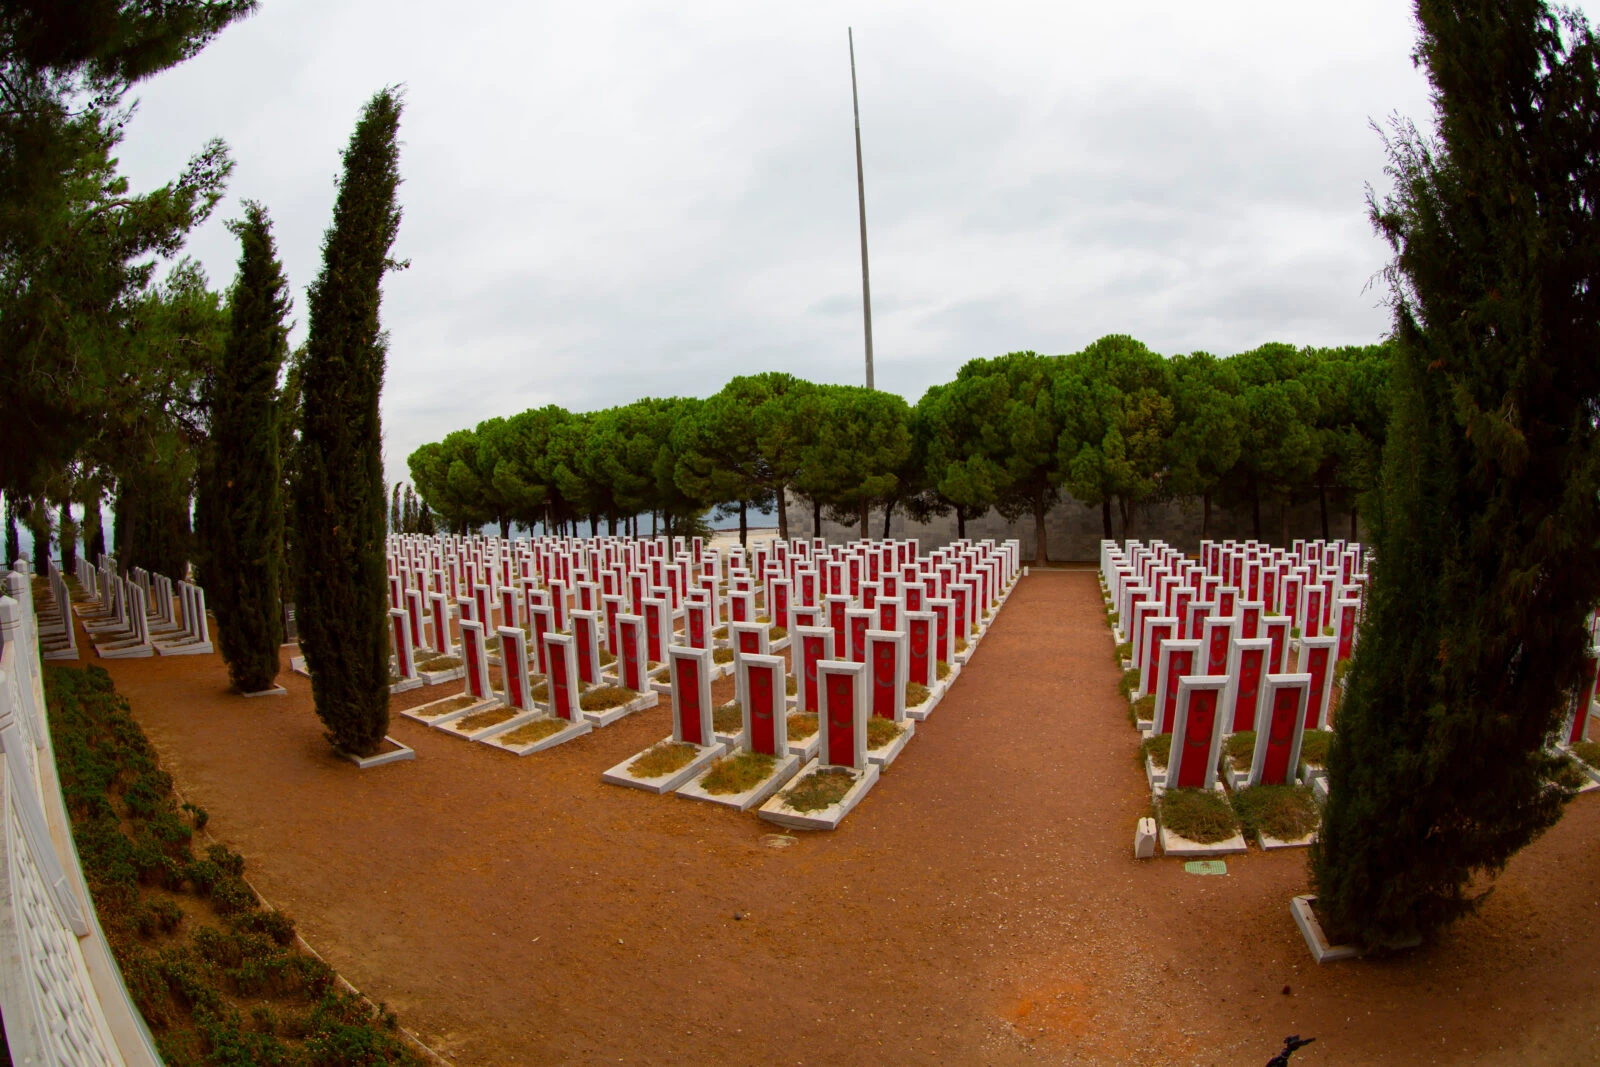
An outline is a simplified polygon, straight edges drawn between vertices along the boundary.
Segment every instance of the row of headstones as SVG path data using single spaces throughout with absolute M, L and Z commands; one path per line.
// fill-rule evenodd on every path
M 1209 617 L 1240 618 L 1253 630 L 1262 617 L 1287 618 L 1288 628 L 1308 637 L 1322 636 L 1332 629 L 1346 646 L 1353 642 L 1366 580 L 1365 571 L 1353 568 L 1359 549 L 1344 552 L 1340 569 L 1323 571 L 1320 561 L 1292 567 L 1287 562 L 1233 553 L 1209 552 L 1206 562 L 1197 563 L 1158 541 L 1147 546 L 1131 541 L 1125 549 L 1107 541 L 1102 547 L 1103 573 L 1123 639 L 1142 646 L 1143 624 L 1138 608 L 1142 601 L 1146 613 L 1176 618 L 1179 636 L 1186 639 L 1202 637 L 1202 621 Z M 1269 546 L 1248 546 L 1266 552 Z
M 765 624 L 730 623 L 737 698 L 745 726 L 738 736 L 717 740 L 712 732 L 710 683 L 718 675 L 708 604 L 686 603 L 683 630 L 676 632 L 667 602 L 650 598 L 646 616 L 620 612 L 609 618 L 616 662 L 610 677 L 600 667 L 601 612 L 572 611 L 571 634 L 542 629 L 528 653 L 529 634 L 520 627 L 499 627 L 503 689 L 491 690 L 486 625 L 468 616 L 460 623 L 466 701 L 450 698 L 401 712 L 418 721 L 454 732 L 476 712 L 501 701 L 513 715 L 463 736 L 522 754 L 552 747 L 655 701 L 655 691 L 644 702 L 602 712 L 581 711 L 583 687 L 610 682 L 638 692 L 654 687 L 675 697 L 673 742 L 695 745 L 695 758 L 668 781 L 642 781 L 623 770 L 631 760 L 607 773 L 607 779 L 661 791 L 678 788 L 716 756 L 739 747 L 774 758 L 772 773 L 732 802 L 746 809 L 781 787 L 820 748 L 817 764 L 806 773 L 843 768 L 862 775 L 845 798 L 821 813 L 778 812 L 777 820 L 807 826 L 835 825 L 875 781 L 877 762 L 893 758 L 915 730 L 908 720 L 927 717 L 988 625 L 976 617 L 964 652 L 955 652 L 955 612 L 905 612 L 889 600 L 878 600 L 873 611 L 851 609 L 849 632 L 826 626 L 796 626 L 797 710 L 819 714 L 817 740 L 791 753 L 787 731 L 787 667 Z M 873 714 L 900 724 L 901 736 L 890 752 L 867 753 L 867 718 Z M 520 727 L 543 716 L 559 721 L 560 731 L 525 745 L 505 742 Z M 411 637 L 410 614 L 393 611 L 397 649 L 406 656 Z M 916 709 L 906 706 L 907 682 L 917 682 L 930 692 Z M 545 677 L 546 701 L 533 700 L 530 666 Z M 666 663 L 667 682 L 652 684 L 650 666 L 658 660 Z M 1002 602 L 1017 576 L 1013 568 L 1003 574 Z M 450 701 L 462 705 L 445 715 L 432 714 L 432 708 Z M 953 667 L 943 682 L 935 669 L 941 659 Z M 462 609 L 466 617 L 478 609 L 468 602 Z
M 528 629 L 538 649 L 544 632 L 576 632 L 576 626 L 594 626 L 613 655 L 619 651 L 615 621 L 624 614 L 640 614 L 646 621 L 651 661 L 661 662 L 672 619 L 685 617 L 691 647 L 705 647 L 705 632 L 726 617 L 732 626 L 755 625 L 756 595 L 752 577 L 733 570 L 725 597 L 712 577 L 700 588 L 676 602 L 670 588 L 646 585 L 647 576 L 637 571 L 631 577 L 633 612 L 629 612 L 630 598 L 584 581 L 575 582 L 576 608 L 571 604 L 565 582 L 554 577 L 541 589 L 537 579 L 522 579 L 520 590 L 502 586 L 496 599 L 488 585 L 472 586 L 472 595 L 454 598 L 455 615 L 490 627 L 497 608 L 501 625 Z M 982 611 L 990 610 L 1002 574 L 1015 574 L 1018 547 L 1014 542 L 997 548 L 982 544 L 953 565 L 934 567 L 930 561 L 907 560 L 898 575 L 885 569 L 876 581 L 860 581 L 855 567 L 848 568 L 865 612 L 878 611 L 884 628 L 901 628 L 900 612 L 934 611 L 941 629 L 961 640 Z M 442 592 L 402 587 L 398 575 L 390 578 L 397 672 L 407 680 L 415 649 L 430 647 L 435 655 L 453 655 L 449 632 L 452 598 Z M 815 576 L 802 570 L 794 578 L 780 577 L 781 561 L 769 564 L 762 599 L 769 607 L 768 624 L 786 631 L 827 620 L 843 634 L 854 597 L 830 593 L 817 605 Z M 942 587 L 948 597 L 926 596 Z
M 641 563 L 618 562 L 592 571 L 586 567 L 614 549 L 629 557 L 634 546 L 627 543 L 581 545 L 552 556 L 548 547 L 535 557 L 528 541 L 512 542 L 523 555 L 516 567 L 506 554 L 504 570 L 490 569 L 487 580 L 475 575 L 458 576 L 454 567 L 445 571 L 413 568 L 400 550 L 390 558 L 390 599 L 392 608 L 404 608 L 413 589 L 426 601 L 435 593 L 443 595 L 448 605 L 468 596 L 479 599 L 481 607 L 501 606 L 501 623 L 527 625 L 526 608 L 530 592 L 543 589 L 557 613 L 558 625 L 574 603 L 584 610 L 598 610 L 602 598 L 621 598 L 623 609 L 640 614 L 645 596 L 667 599 L 676 613 L 695 592 L 707 593 L 718 621 L 748 621 L 748 609 L 758 589 L 779 610 L 774 622 L 786 628 L 788 602 L 817 607 L 820 595 L 848 593 L 853 599 L 862 595 L 863 585 L 882 585 L 891 596 L 896 582 L 922 580 L 937 584 L 941 596 L 949 582 L 971 573 L 971 562 L 978 549 L 959 544 L 919 559 L 914 542 L 886 542 L 835 547 L 826 563 L 804 563 L 814 544 L 796 540 L 792 553 L 784 541 L 755 547 L 755 571 L 745 571 L 741 552 L 735 548 L 725 575 L 716 552 L 702 551 L 697 538 L 693 549 L 666 561 L 657 553 Z M 726 602 L 718 595 L 724 580 L 730 588 Z M 663 547 L 654 541 L 643 546 L 647 551 Z M 789 585 L 773 590 L 772 583 L 782 581 Z
M 1165 614 L 1179 590 L 1192 590 L 1191 573 L 1159 545 L 1151 552 L 1136 544 L 1124 547 L 1103 545 L 1102 587 L 1108 606 L 1117 604 L 1119 586 L 1131 594 L 1119 603 L 1130 605 L 1142 638 L 1125 667 L 1139 666 L 1139 683 L 1128 699 L 1154 698 L 1150 718 L 1136 723 L 1146 736 L 1172 735 L 1165 769 L 1146 763 L 1152 790 L 1159 794 L 1168 788 L 1217 790 L 1223 743 L 1229 734 L 1247 731 L 1256 733 L 1248 771 L 1228 778 L 1229 788 L 1293 784 L 1300 780 L 1300 751 L 1305 731 L 1328 728 L 1334 665 L 1353 650 L 1360 601 L 1346 597 L 1340 636 L 1292 638 L 1290 617 L 1262 615 L 1263 604 L 1237 600 L 1215 604 L 1218 611 L 1233 609 L 1223 618 L 1204 613 L 1195 618 L 1198 637 L 1183 637 L 1179 617 Z M 1230 569 L 1228 578 L 1249 582 L 1242 569 Z M 1214 555 L 1200 569 L 1221 565 Z M 1181 579 L 1175 583 L 1165 582 L 1169 570 Z M 1158 562 L 1140 570 L 1150 558 Z
M 119 574 L 114 556 L 103 555 L 97 567 L 80 557 L 77 564 L 78 582 L 87 595 L 74 606 L 86 632 L 90 635 L 97 655 L 103 658 L 143 658 L 155 655 L 193 655 L 213 652 L 203 590 L 193 583 L 179 580 L 175 591 L 169 578 L 134 569 L 127 577 Z
M 875 783 L 880 770 L 900 753 L 955 679 L 954 672 L 941 682 L 935 669 L 942 648 L 952 661 L 948 631 L 942 639 L 933 612 L 910 612 L 895 617 L 906 621 L 905 628 L 871 628 L 872 622 L 888 623 L 881 600 L 876 620 L 872 611 L 850 609 L 849 629 L 799 625 L 791 655 L 796 661 L 794 711 L 817 715 L 817 732 L 809 742 L 793 745 L 788 738 L 788 664 L 762 647 L 736 643 L 734 664 L 741 728 L 736 736 L 718 735 L 713 729 L 711 649 L 670 646 L 673 734 L 659 744 L 691 745 L 693 754 L 673 770 L 642 778 L 632 767 L 650 752 L 649 748 L 603 773 L 604 781 L 658 792 L 675 791 L 681 795 L 747 810 L 760 805 L 760 817 L 792 827 L 834 829 Z M 714 793 L 707 785 L 718 759 L 738 757 L 742 752 L 769 759 L 766 775 L 739 792 Z M 796 807 L 791 800 L 814 775 L 849 775 L 848 785 L 825 807 Z M 868 725 L 875 716 L 896 724 L 896 736 L 871 748 Z M 906 692 L 911 681 L 929 690 L 919 707 L 906 708 Z M 1008 596 L 1017 572 L 1007 571 L 1001 584 L 1000 603 Z M 988 624 L 969 634 L 968 656 Z

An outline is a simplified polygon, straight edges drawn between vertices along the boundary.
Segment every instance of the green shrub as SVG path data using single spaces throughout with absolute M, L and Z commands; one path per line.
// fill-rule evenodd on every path
M 1132 669 L 1124 672 L 1119 683 L 1119 692 L 1123 697 L 1128 698 L 1138 689 L 1140 678 L 1140 670 Z
M 1326 766 L 1329 748 L 1332 740 L 1332 732 L 1321 730 L 1306 730 L 1303 735 L 1300 755 L 1302 766 L 1309 765 Z
M 1201 844 L 1211 844 L 1226 840 L 1237 833 L 1237 825 L 1233 810 L 1224 796 L 1213 791 L 1200 789 L 1168 789 L 1158 801 L 1158 816 L 1162 826 L 1170 832 Z
M 1252 838 L 1259 832 L 1281 840 L 1296 840 L 1315 830 L 1319 822 L 1320 812 L 1309 788 L 1295 785 L 1260 785 L 1236 792 L 1233 796 L 1233 807 L 1245 835 Z
M 1120 669 L 1124 661 L 1130 658 L 1132 653 L 1131 642 L 1124 642 L 1115 646 L 1114 651 L 1113 663 Z
M 1167 767 L 1170 754 L 1172 734 L 1157 734 L 1144 740 L 1140 747 L 1139 761 L 1142 766 L 1147 755 L 1155 767 L 1163 769 Z

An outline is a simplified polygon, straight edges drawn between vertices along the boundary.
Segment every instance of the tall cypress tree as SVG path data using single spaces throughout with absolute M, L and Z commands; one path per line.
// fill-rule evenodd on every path
M 207 557 L 209 603 L 215 607 L 219 645 L 235 688 L 246 693 L 269 689 L 278 672 L 283 630 L 280 593 L 282 571 L 283 519 L 279 449 L 278 378 L 287 350 L 288 286 L 275 250 L 269 215 L 261 204 L 246 201 L 244 217 L 231 226 L 241 243 L 239 266 L 230 301 L 230 332 L 212 389 L 210 469 L 207 478 L 211 529 Z
M 85 517 L 83 525 L 85 557 L 91 565 L 98 566 L 102 557 L 105 553 L 105 538 L 101 502 L 97 490 L 93 498 L 84 503 Z
M 0 570 L 7 571 L 21 554 L 16 504 L 13 496 L 9 492 L 6 496 L 5 517 L 5 560 L 0 562 Z
M 1587 643 L 1584 618 L 1600 596 L 1600 434 L 1600 283 L 1600 64 L 1592 31 L 1576 16 L 1555 17 L 1540 0 L 1418 0 L 1419 59 L 1431 79 L 1439 133 L 1431 139 L 1403 125 L 1389 146 L 1395 193 L 1373 208 L 1374 221 L 1397 253 L 1391 269 L 1396 317 L 1391 421 L 1375 524 L 1376 558 L 1367 615 L 1329 758 L 1330 798 L 1311 864 L 1321 912 L 1332 933 L 1372 946 L 1438 929 L 1475 906 L 1467 891 L 1475 876 L 1497 874 L 1513 854 L 1558 820 L 1565 797 L 1544 746 L 1570 706 Z
M 399 183 L 397 134 L 401 103 L 394 89 L 377 93 L 366 106 L 347 147 L 332 225 L 324 237 L 322 271 L 309 289 L 309 325 L 301 384 L 301 422 L 293 494 L 294 549 L 298 552 L 296 613 L 301 645 L 310 670 L 316 709 L 335 747 L 358 756 L 377 752 L 387 727 L 389 699 L 385 548 L 386 523 L 379 405 L 387 346 L 379 325 L 380 287 L 401 217 L 395 195 Z
M 77 551 L 78 527 L 72 516 L 69 503 L 63 501 L 59 506 L 58 529 L 62 571 L 69 575 L 75 571 Z

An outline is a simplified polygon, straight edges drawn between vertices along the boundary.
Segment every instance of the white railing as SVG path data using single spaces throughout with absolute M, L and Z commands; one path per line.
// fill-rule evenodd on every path
M 57 777 L 44 698 L 39 634 L 26 562 L 19 562 L 0 587 L 0 650 L 0 914 L 0 1010 L 13 1063 L 35 1065 L 157 1067 L 161 1062 L 150 1034 L 129 997 L 98 922 L 81 871 Z

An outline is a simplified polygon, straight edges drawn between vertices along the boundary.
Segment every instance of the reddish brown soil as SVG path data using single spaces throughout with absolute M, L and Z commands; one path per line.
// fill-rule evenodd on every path
M 403 1022 L 458 1065 L 572 1062 L 1264 1064 L 1288 1033 L 1317 1037 L 1294 1064 L 1593 1063 L 1599 1017 L 1600 795 L 1579 797 L 1561 824 L 1514 860 L 1483 910 L 1435 944 L 1391 961 L 1314 966 L 1288 913 L 1288 899 L 1306 886 L 1303 852 L 1230 858 L 1226 877 L 1189 876 L 1179 861 L 1132 859 L 1133 826 L 1148 804 L 1092 573 L 1052 570 L 1024 580 L 953 690 L 860 808 L 834 834 L 804 834 L 788 849 L 763 844 L 771 824 L 704 804 L 603 785 L 599 773 L 669 733 L 667 703 L 549 752 L 520 759 L 395 717 L 391 732 L 417 750 L 418 760 L 363 772 L 333 757 L 311 708 L 308 682 L 285 671 L 288 698 L 232 697 L 216 656 L 106 663 L 183 791 L 211 811 L 213 832 L 242 851 L 263 894 L 296 916 L 307 939 L 362 990 L 397 1009 Z M 456 682 L 396 698 L 396 708 L 460 689 Z

